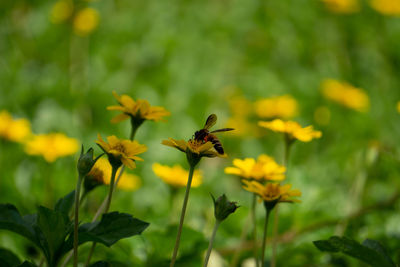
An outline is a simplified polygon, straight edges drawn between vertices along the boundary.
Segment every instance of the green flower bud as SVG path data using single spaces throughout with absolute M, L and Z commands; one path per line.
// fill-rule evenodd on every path
M 84 152 L 84 148 L 82 144 L 82 148 L 79 160 L 78 159 L 77 167 L 79 175 L 82 177 L 86 176 L 90 171 L 98 159 L 101 155 L 99 156 L 95 159 L 93 157 L 93 148 L 88 149 L 88 150 L 85 154 Z
M 211 195 L 212 198 L 214 203 L 214 214 L 217 221 L 222 221 L 226 219 L 231 213 L 235 212 L 235 211 L 239 206 L 236 205 L 236 202 L 230 202 L 225 195 L 224 193 L 223 195 L 219 197 L 215 200 L 214 196 Z

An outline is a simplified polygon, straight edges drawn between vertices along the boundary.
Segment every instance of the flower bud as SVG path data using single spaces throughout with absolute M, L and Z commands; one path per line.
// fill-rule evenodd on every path
M 224 193 L 223 195 L 219 197 L 215 200 L 214 196 L 211 195 L 212 198 L 214 203 L 214 214 L 217 221 L 222 221 L 226 219 L 231 213 L 235 212 L 235 211 L 239 206 L 236 205 L 236 202 L 230 202 L 225 195 Z
M 77 165 L 78 172 L 81 177 L 83 177 L 87 175 L 90 171 L 94 165 L 95 163 L 101 155 L 99 156 L 95 159 L 93 159 L 93 148 L 88 149 L 88 150 L 85 154 L 84 152 L 84 148 L 82 144 L 81 156 L 80 154 L 80 156 Z

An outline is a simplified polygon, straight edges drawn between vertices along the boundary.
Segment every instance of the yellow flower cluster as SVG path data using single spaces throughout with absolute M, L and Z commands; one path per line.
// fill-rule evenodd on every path
M 400 16 L 400 0 L 371 0 L 370 3 L 371 7 L 381 14 L 389 16 Z
M 53 133 L 49 134 L 45 134 L 35 135 L 25 143 L 25 150 L 27 154 L 32 155 L 38 155 L 43 156 L 46 161 L 50 162 L 54 162 L 57 158 L 66 156 L 74 154 L 78 149 L 78 142 L 75 138 L 70 138 L 61 133 Z
M 50 21 L 56 24 L 63 23 L 69 21 L 71 22 L 75 33 L 76 34 L 83 37 L 88 35 L 94 31 L 97 27 L 99 23 L 100 16 L 97 10 L 93 8 L 89 7 L 85 7 L 78 10 L 75 10 L 74 4 L 72 0 L 58 0 L 53 6 L 50 12 Z
M 13 119 L 9 112 L 8 112 L 4 110 L 0 112 L 0 137 L 5 139 L 8 140 L 16 142 L 22 142 L 26 140 L 32 134 L 31 131 L 30 122 L 26 119 Z
M 327 9 L 332 12 L 342 14 L 349 14 L 357 12 L 361 9 L 360 8 L 359 0 L 322 0 L 324 3 Z M 392 0 L 387 0 L 390 1 Z
M 285 179 L 285 174 L 286 168 L 276 163 L 274 159 L 264 154 L 261 154 L 256 161 L 254 158 L 245 158 L 244 160 L 238 159 L 234 159 L 233 162 L 234 167 L 229 167 L 225 168 L 225 173 L 235 175 L 240 177 L 244 179 L 255 180 L 268 180 L 281 181 Z
M 296 100 L 292 96 L 288 95 L 280 96 L 262 99 L 255 102 L 255 110 L 257 115 L 262 118 L 277 118 L 288 119 L 293 117 L 298 114 L 298 104 Z
M 279 132 L 285 134 L 286 137 L 291 141 L 295 140 L 299 140 L 303 142 L 309 142 L 313 139 L 322 137 L 322 132 L 314 130 L 313 126 L 301 127 L 301 125 L 296 122 L 292 121 L 283 121 L 279 119 L 274 119 L 276 120 L 265 122 L 267 121 L 259 121 L 259 126 L 269 129 L 275 132 Z
M 361 89 L 353 86 L 345 82 L 341 82 L 336 80 L 331 79 L 327 79 L 322 82 L 322 92 L 325 98 L 332 100 L 342 105 L 360 112 L 364 112 L 368 111 L 369 107 L 369 98 L 367 94 Z
M 156 163 L 152 165 L 153 172 L 162 180 L 169 185 L 173 187 L 182 187 L 186 186 L 188 178 L 188 171 L 184 169 L 179 165 L 175 165 L 172 167 L 167 166 Z M 191 186 L 196 187 L 200 186 L 202 182 L 202 175 L 200 170 L 194 170 L 193 178 Z

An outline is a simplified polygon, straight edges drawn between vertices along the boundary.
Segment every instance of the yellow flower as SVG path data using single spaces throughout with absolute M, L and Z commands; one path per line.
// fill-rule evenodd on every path
M 18 142 L 22 142 L 28 138 L 31 134 L 30 122 L 28 120 L 24 119 L 13 119 L 11 115 L 6 111 L 1 111 L 0 114 L 0 137 L 1 137 L 8 140 Z
M 229 99 L 229 103 L 230 109 L 234 117 L 239 117 L 243 118 L 246 117 L 251 114 L 252 109 L 252 105 L 251 104 L 247 99 L 242 96 L 234 96 Z
M 322 82 L 322 92 L 325 98 L 332 100 L 347 107 L 355 110 L 360 112 L 364 112 L 368 111 L 369 107 L 369 98 L 367 94 L 361 89 L 353 86 L 345 82 L 341 82 L 336 80 L 331 79 L 327 79 Z
M 61 133 L 51 133 L 47 134 L 35 135 L 29 140 L 25 144 L 25 150 L 27 154 L 32 155 L 39 155 L 43 156 L 46 161 L 50 162 L 54 162 L 57 158 L 67 156 L 76 153 L 79 147 L 76 139 L 68 137 Z
M 96 29 L 99 23 L 99 15 L 98 11 L 92 8 L 88 7 L 78 11 L 73 21 L 74 31 L 77 35 L 82 36 L 86 36 L 92 32 Z
M 52 8 L 50 14 L 50 18 L 51 22 L 56 24 L 64 22 L 70 18 L 73 12 L 73 1 L 71 0 L 60 0 L 55 3 Z
M 295 140 L 299 140 L 303 142 L 308 142 L 315 138 L 320 138 L 323 134 L 319 131 L 314 131 L 313 126 L 309 126 L 302 128 L 301 125 L 296 122 L 292 121 L 283 121 L 279 119 L 277 119 L 268 122 L 264 121 L 259 121 L 258 125 L 276 132 L 284 133 L 289 140 L 290 141 Z
M 167 166 L 156 163 L 155 162 L 152 166 L 153 172 L 166 183 L 174 187 L 183 187 L 187 185 L 188 175 L 189 174 L 187 170 L 183 169 L 180 165 L 175 165 L 172 167 Z M 193 176 L 193 178 L 191 186 L 194 187 L 198 187 L 202 182 L 202 175 L 200 171 L 199 170 L 195 170 Z
M 399 16 L 400 14 L 400 0 L 371 0 L 370 3 L 371 7 L 381 14 L 391 16 Z
M 132 169 L 136 167 L 135 162 L 137 160 L 141 161 L 144 160 L 136 156 L 136 155 L 140 154 L 146 151 L 147 147 L 138 143 L 137 141 L 123 140 L 118 139 L 117 137 L 113 135 L 108 137 L 107 138 L 108 143 L 103 140 L 100 134 L 98 134 L 98 139 L 96 142 L 109 157 L 112 156 L 115 160 L 119 161 L 123 164 Z
M 256 181 L 241 180 L 244 184 L 243 188 L 248 191 L 259 195 L 262 200 L 266 202 L 276 202 L 274 203 L 283 202 L 300 202 L 300 200 L 291 198 L 294 197 L 301 197 L 301 193 L 298 189 L 290 190 L 291 186 L 292 185 L 288 184 L 282 186 L 277 183 L 268 183 L 264 185 Z
M 325 4 L 328 10 L 335 13 L 348 14 L 354 13 L 359 11 L 360 9 L 360 5 L 358 0 L 322 0 Z
M 120 105 L 118 106 L 110 106 L 106 108 L 109 110 L 115 110 L 123 112 L 122 114 L 118 115 L 111 120 L 111 122 L 115 123 L 131 118 L 141 120 L 150 120 L 157 121 L 162 120 L 164 116 L 169 116 L 170 112 L 166 111 L 163 107 L 155 106 L 151 106 L 147 100 L 140 100 L 134 101 L 129 95 L 125 95 L 119 96 L 114 90 L 113 94 L 116 99 Z
M 214 149 L 214 145 L 210 142 L 209 141 L 204 143 L 200 141 L 198 141 L 191 139 L 188 141 L 181 140 L 177 140 L 170 138 L 168 139 L 170 140 L 163 140 L 162 143 L 164 145 L 170 146 L 175 148 L 181 151 L 186 153 L 190 152 L 200 157 L 225 157 L 228 155 L 224 154 L 220 154 Z
M 244 160 L 238 159 L 234 159 L 233 162 L 234 167 L 229 167 L 225 168 L 225 173 L 230 174 L 236 175 L 240 177 L 245 179 L 266 180 L 271 180 L 280 181 L 285 179 L 285 174 L 286 168 L 276 163 L 274 159 L 264 154 L 263 154 L 258 157 L 257 161 L 252 158 L 245 158 Z
M 400 114 L 400 101 L 398 101 L 397 104 L 397 110 Z
M 111 180 L 111 172 L 112 168 L 108 160 L 104 158 L 99 158 L 101 159 L 97 160 L 91 171 L 89 173 L 87 178 L 91 179 L 95 181 L 99 184 L 105 184 L 109 185 Z M 118 183 L 118 188 L 129 191 L 135 191 L 141 186 L 141 182 L 139 178 L 135 175 L 124 172 L 121 177 Z M 118 177 L 121 170 L 120 168 L 117 173 L 116 177 Z
M 291 118 L 298 114 L 298 104 L 296 100 L 292 96 L 288 95 L 284 95 L 282 96 L 278 96 L 259 100 L 255 102 L 255 110 L 257 115 L 262 118 L 279 118 L 286 119 Z

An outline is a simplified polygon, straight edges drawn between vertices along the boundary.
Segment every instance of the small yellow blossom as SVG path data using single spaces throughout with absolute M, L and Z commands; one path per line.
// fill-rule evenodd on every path
M 73 1 L 71 0 L 60 0 L 55 3 L 52 8 L 50 14 L 50 18 L 51 22 L 56 24 L 65 22 L 66 21 L 70 18 L 73 12 Z
M 389 16 L 399 16 L 400 14 L 400 0 L 371 0 L 370 3 L 371 7 L 381 14 Z
M 282 186 L 277 183 L 268 183 L 264 185 L 256 181 L 241 180 L 244 184 L 243 188 L 250 192 L 256 193 L 263 201 L 268 202 L 300 202 L 300 200 L 291 197 L 301 197 L 301 193 L 298 189 L 290 190 L 291 186 L 292 185 L 288 184 Z
M 285 179 L 285 174 L 286 168 L 276 163 L 274 159 L 264 154 L 263 154 L 258 157 L 257 161 L 252 158 L 245 158 L 244 160 L 238 159 L 234 159 L 233 162 L 234 167 L 229 167 L 225 168 L 225 173 L 230 174 L 236 175 L 240 177 L 245 179 L 266 180 L 271 180 L 280 181 Z
M 174 187 L 183 187 L 187 185 L 188 176 L 189 172 L 181 167 L 180 165 L 175 165 L 172 167 L 167 166 L 156 163 L 155 162 L 152 166 L 153 172 L 161 179 L 166 183 Z M 198 187 L 202 182 L 202 175 L 200 171 L 199 170 L 195 170 L 193 176 L 193 178 L 191 186 L 194 187 Z
M 99 15 L 98 11 L 92 8 L 88 7 L 78 11 L 73 20 L 73 23 L 74 31 L 77 35 L 82 36 L 86 36 L 88 35 L 96 29 L 99 23 Z
M 138 143 L 137 141 L 123 140 L 118 139 L 117 137 L 113 135 L 108 137 L 107 138 L 108 143 L 103 140 L 100 134 L 98 134 L 98 139 L 96 142 L 102 149 L 106 154 L 111 155 L 116 159 L 122 161 L 120 162 L 132 169 L 136 167 L 135 162 L 137 160 L 142 161 L 142 159 L 136 155 L 140 154 L 146 151 L 147 147 Z
M 162 107 L 156 106 L 151 106 L 147 100 L 143 100 L 139 99 L 135 102 L 129 95 L 125 95 L 119 96 L 114 90 L 113 94 L 116 99 L 120 105 L 116 106 L 110 106 L 106 108 L 109 110 L 114 110 L 121 111 L 122 113 L 113 118 L 111 122 L 115 123 L 131 118 L 142 120 L 149 120 L 158 121 L 164 119 L 162 118 L 171 114 Z
M 325 106 L 321 106 L 317 108 L 314 113 L 314 119 L 318 124 L 323 125 L 328 125 L 330 121 L 331 115 L 331 113 L 329 109 Z
M 296 122 L 292 121 L 283 121 L 279 119 L 276 119 L 272 121 L 259 121 L 258 125 L 276 132 L 284 133 L 290 141 L 295 140 L 299 140 L 303 142 L 309 142 L 313 139 L 322 137 L 322 132 L 314 130 L 313 126 L 309 126 L 302 128 L 301 125 Z
M 0 137 L 1 137 L 8 140 L 16 142 L 22 142 L 28 138 L 31 134 L 30 122 L 28 120 L 24 119 L 13 119 L 11 115 L 6 111 L 1 111 L 0 114 Z
M 108 160 L 104 158 L 99 158 L 96 162 L 92 169 L 89 173 L 87 178 L 94 180 L 99 184 L 105 184 L 109 185 L 111 180 L 111 174 L 112 168 Z M 117 187 L 123 190 L 130 191 L 135 191 L 141 186 L 141 182 L 139 178 L 135 175 L 124 172 L 121 177 L 118 183 Z M 116 177 L 118 177 L 121 170 L 120 168 L 117 173 Z
M 361 89 L 353 86 L 345 82 L 341 82 L 336 80 L 331 79 L 327 79 L 322 82 L 322 91 L 325 98 L 332 100 L 347 107 L 355 110 L 360 112 L 364 112 L 368 111 L 369 107 L 369 98 L 367 94 Z
M 277 118 L 288 119 L 293 117 L 298 114 L 298 104 L 296 100 L 292 96 L 288 95 L 284 95 L 282 96 L 278 96 L 259 100 L 255 102 L 255 110 L 257 115 L 262 118 Z
M 188 151 L 201 157 L 226 157 L 226 154 L 220 154 L 214 149 L 214 145 L 209 141 L 204 143 L 204 142 L 199 141 L 192 139 L 188 141 L 181 140 L 177 140 L 170 138 L 168 139 L 170 140 L 163 140 L 162 143 L 164 145 L 173 147 L 183 152 L 187 153 Z
M 335 13 L 345 14 L 349 14 L 359 12 L 360 8 L 359 0 L 322 0 L 325 4 L 328 10 Z
M 35 135 L 29 140 L 25 144 L 25 150 L 27 154 L 32 155 L 39 155 L 43 156 L 46 161 L 50 162 L 54 162 L 57 158 L 67 156 L 76 153 L 79 147 L 76 139 L 68 137 L 61 133 L 51 133 L 47 134 Z

